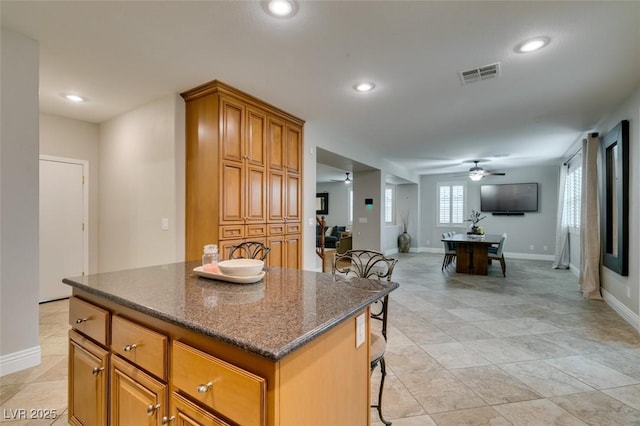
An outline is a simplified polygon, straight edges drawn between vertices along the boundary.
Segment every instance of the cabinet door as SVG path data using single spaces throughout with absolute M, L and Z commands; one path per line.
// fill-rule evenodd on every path
M 222 176 L 220 200 L 220 225 L 231 224 L 244 224 L 244 192 L 243 185 L 244 181 L 243 176 L 243 171 L 244 167 L 242 163 L 238 163 L 227 161 L 222 162 Z
M 287 173 L 286 178 L 286 194 L 285 198 L 286 204 L 286 208 L 285 212 L 287 221 L 301 221 L 301 206 L 300 200 L 301 188 L 300 175 Z
M 296 125 L 287 124 L 286 129 L 286 150 L 285 148 L 286 156 L 286 168 L 288 172 L 300 174 L 302 166 L 301 151 L 302 153 L 302 128 Z
M 269 169 L 268 186 L 268 222 L 280 222 L 284 221 L 285 203 L 285 196 L 284 189 L 285 175 L 282 170 L 273 170 Z
M 75 425 L 91 425 L 102 426 L 107 424 L 107 414 L 108 352 L 73 331 L 69 331 L 69 338 L 68 414 L 69 423 Z
M 245 187 L 246 204 L 245 215 L 246 223 L 265 223 L 267 214 L 267 176 L 264 167 L 257 167 L 249 164 L 246 168 L 245 178 L 246 182 Z
M 300 262 L 301 238 L 300 234 L 296 234 L 292 235 L 286 235 L 285 240 L 285 267 L 289 268 L 300 269 Z
M 111 426 L 133 426 L 154 425 L 161 426 L 163 418 L 166 414 L 166 386 L 160 382 L 116 356 L 112 354 L 111 361 L 111 389 L 110 393 L 111 409 Z
M 269 153 L 268 154 L 268 167 L 272 170 L 283 170 L 285 166 L 285 152 L 286 148 L 285 143 L 285 126 L 284 122 L 273 117 L 268 117 L 267 122 L 267 136 Z
M 243 124 L 244 108 L 241 104 L 227 98 L 221 96 L 220 105 L 220 112 L 221 116 L 220 125 L 220 141 L 221 159 L 230 161 L 242 162 L 244 154 L 243 139 Z
M 275 236 L 267 237 L 267 244 L 271 249 L 267 258 L 267 265 L 277 267 L 284 267 L 285 257 L 285 242 L 284 235 L 279 235 Z
M 248 164 L 254 166 L 265 167 L 267 154 L 266 151 L 266 131 L 267 133 L 266 115 L 262 112 L 251 108 L 247 108 L 247 132 L 246 151 L 245 158 Z
M 174 392 L 171 397 L 170 406 L 170 417 L 171 425 L 180 426 L 226 426 L 229 424 L 214 416 L 213 414 L 194 404 L 178 394 Z

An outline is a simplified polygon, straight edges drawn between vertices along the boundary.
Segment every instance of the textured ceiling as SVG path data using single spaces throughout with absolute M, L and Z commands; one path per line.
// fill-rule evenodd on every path
M 296 15 L 290 19 L 277 19 L 266 14 L 261 2 L 197 2 L 1 1 L 2 25 L 39 41 L 41 110 L 50 113 L 92 122 L 104 121 L 167 94 L 177 93 L 216 78 L 307 120 L 306 139 L 317 141 L 330 140 L 367 147 L 368 151 L 418 174 L 462 171 L 470 168 L 469 159 L 486 159 L 485 168 L 496 169 L 556 162 L 607 112 L 640 86 L 640 2 L 559 2 L 307 1 L 299 2 Z M 460 71 L 500 62 L 500 77 L 462 86 L 459 76 Z M 527 55 L 514 53 L 515 44 L 539 34 L 552 38 L 547 48 Z M 351 87 L 362 78 L 376 82 L 376 91 L 358 95 Z M 75 92 L 91 99 L 83 105 L 71 105 L 60 97 L 61 92 Z

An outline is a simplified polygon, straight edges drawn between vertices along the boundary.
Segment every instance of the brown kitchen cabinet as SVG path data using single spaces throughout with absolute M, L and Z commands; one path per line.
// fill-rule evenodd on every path
M 110 378 L 110 426 L 141 426 L 146 425 L 150 426 L 166 424 L 167 404 L 167 385 L 161 382 L 120 358 L 116 355 L 112 355 L 111 359 Z
M 107 426 L 107 421 L 108 360 L 109 352 L 102 347 L 92 342 L 87 338 L 70 329 L 69 333 L 68 410 L 68 422 L 72 425 L 78 425 Z
M 266 226 L 271 223 L 284 222 L 301 222 L 303 121 L 281 110 L 216 80 L 182 93 L 186 106 L 186 190 L 185 259 L 190 260 L 200 259 L 204 244 L 216 243 L 221 246 L 228 246 L 225 240 L 254 241 L 267 237 Z

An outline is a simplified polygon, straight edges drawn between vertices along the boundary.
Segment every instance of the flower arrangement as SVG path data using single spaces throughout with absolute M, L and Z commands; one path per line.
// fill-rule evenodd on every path
M 486 218 L 486 215 L 482 217 L 480 212 L 475 210 L 472 210 L 470 214 L 468 219 L 464 220 L 472 223 L 471 228 L 471 234 L 484 234 L 479 229 L 477 225 L 482 219 Z
M 409 220 L 409 212 L 407 211 L 401 215 L 401 217 L 403 233 L 406 233 L 408 228 Z

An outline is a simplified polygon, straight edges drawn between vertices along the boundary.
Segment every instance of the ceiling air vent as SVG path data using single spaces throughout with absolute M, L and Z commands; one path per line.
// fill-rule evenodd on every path
M 464 85 L 482 80 L 494 78 L 499 76 L 500 70 L 500 63 L 495 63 L 480 67 L 459 72 L 459 75 L 462 85 Z

